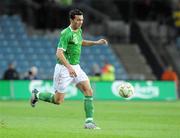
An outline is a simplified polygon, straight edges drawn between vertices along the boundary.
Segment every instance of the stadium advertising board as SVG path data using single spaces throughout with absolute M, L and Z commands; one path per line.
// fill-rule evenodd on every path
M 100 100 L 173 100 L 177 99 L 177 94 L 175 84 L 174 82 L 154 81 L 128 81 L 134 86 L 135 92 L 135 93 L 133 97 L 127 98 L 123 98 L 119 96 L 117 89 L 119 85 L 122 81 L 115 81 L 113 82 L 91 82 L 93 90 L 94 90 L 94 98 Z M 36 87 L 39 91 L 44 92 L 53 92 L 52 81 L 36 80 L 38 81 L 0 81 L 0 99 L 29 99 L 29 98 L 31 94 L 31 90 Z M 66 99 L 74 100 L 78 100 L 83 98 L 82 94 L 75 86 L 71 85 L 66 89 Z

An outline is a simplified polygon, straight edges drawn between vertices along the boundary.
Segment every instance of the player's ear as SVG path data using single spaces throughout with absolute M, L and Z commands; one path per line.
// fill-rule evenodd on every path
M 73 22 L 73 21 L 70 17 L 70 23 Z

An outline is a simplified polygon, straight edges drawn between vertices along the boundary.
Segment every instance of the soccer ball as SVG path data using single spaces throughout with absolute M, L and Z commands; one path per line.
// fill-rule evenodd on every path
M 118 88 L 118 92 L 121 97 L 127 98 L 131 97 L 134 93 L 134 88 L 131 84 L 127 82 L 123 82 L 123 84 L 122 82 Z

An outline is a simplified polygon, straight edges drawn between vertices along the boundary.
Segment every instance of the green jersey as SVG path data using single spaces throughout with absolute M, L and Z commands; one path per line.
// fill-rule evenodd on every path
M 69 27 L 65 28 L 61 33 L 60 40 L 58 44 L 58 48 L 63 49 L 66 60 L 72 65 L 74 65 L 79 64 L 80 60 L 81 49 L 82 43 L 82 30 L 80 28 L 75 32 Z M 57 59 L 57 63 L 61 64 L 61 63 L 60 59 Z

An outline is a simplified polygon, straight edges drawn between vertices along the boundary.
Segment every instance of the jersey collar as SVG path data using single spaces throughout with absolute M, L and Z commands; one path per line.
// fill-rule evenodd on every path
M 76 31 L 72 29 L 70 25 L 69 26 L 70 30 L 73 32 L 78 32 L 79 29 Z

